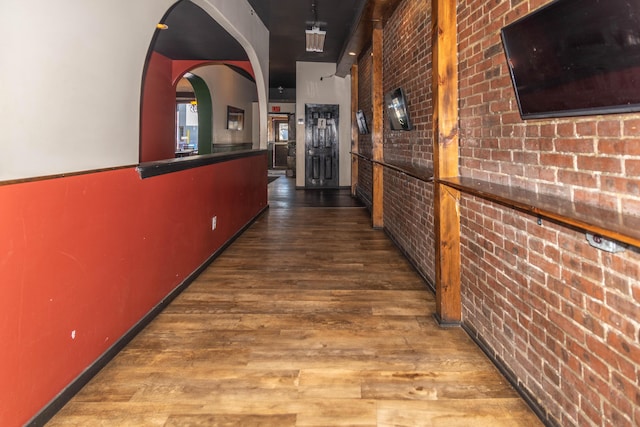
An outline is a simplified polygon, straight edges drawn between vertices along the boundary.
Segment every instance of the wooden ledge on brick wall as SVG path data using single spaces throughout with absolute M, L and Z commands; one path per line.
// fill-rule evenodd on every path
M 412 177 L 425 182 L 433 182 L 434 178 L 433 169 L 424 167 L 420 167 L 409 164 L 397 162 L 377 161 L 356 152 L 351 152 L 351 154 L 366 161 L 380 165 Z
M 434 178 L 433 170 L 425 167 L 420 167 L 409 164 L 397 162 L 388 162 L 376 162 L 388 168 L 412 177 L 425 182 L 433 182 Z
M 530 190 L 506 185 L 493 183 L 468 177 L 456 177 L 454 178 L 442 178 L 437 181 L 442 184 L 456 189 L 462 192 L 476 196 L 535 215 L 551 219 L 566 225 L 572 226 L 601 236 L 635 246 L 640 248 L 640 217 L 602 208 L 597 206 L 580 203 L 576 203 L 558 196 L 540 194 Z
M 360 159 L 370 162 L 372 162 L 372 159 L 357 152 L 349 152 L 353 155 L 359 158 Z

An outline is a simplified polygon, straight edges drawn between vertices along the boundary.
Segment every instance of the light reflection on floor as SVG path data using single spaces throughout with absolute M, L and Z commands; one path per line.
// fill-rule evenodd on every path
M 286 174 L 281 174 L 278 178 L 268 184 L 268 195 L 270 208 L 280 208 L 285 209 L 295 207 L 327 207 L 364 208 L 364 204 L 357 199 L 351 196 L 350 189 L 346 188 L 336 189 L 313 189 L 309 190 L 301 189 L 296 189 L 296 182 L 295 178 L 286 176 Z M 276 176 L 273 171 L 269 171 L 269 176 Z

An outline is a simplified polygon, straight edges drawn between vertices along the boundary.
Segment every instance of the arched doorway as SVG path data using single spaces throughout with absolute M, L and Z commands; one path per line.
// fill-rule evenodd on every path
M 245 102 L 244 110 L 248 112 L 252 110 L 252 102 L 258 102 L 260 98 L 266 103 L 266 96 L 260 96 L 260 92 L 267 92 L 256 85 L 253 67 L 248 55 L 240 43 L 212 18 L 212 11 L 206 11 L 192 1 L 181 0 L 168 11 L 162 21 L 168 28 L 164 30 L 158 30 L 150 46 L 143 78 L 140 142 L 140 162 L 146 162 L 167 159 L 175 157 L 177 145 L 175 139 L 178 131 L 176 127 L 175 112 L 176 99 L 175 85 L 184 73 L 204 64 L 224 64 L 242 74 L 249 74 L 253 80 L 253 94 L 250 101 L 246 101 L 246 95 L 239 100 L 232 99 L 234 88 L 231 84 L 224 87 L 224 105 L 215 105 L 212 94 L 217 90 L 210 80 L 196 78 L 189 80 L 193 87 L 198 102 L 198 154 L 210 154 L 213 150 L 212 145 L 219 135 L 215 135 L 214 129 L 219 129 L 214 122 L 218 109 L 226 110 L 227 106 Z M 237 138 L 236 134 L 227 139 L 235 144 Z M 211 131 L 206 129 L 207 117 L 211 125 Z M 209 112 L 202 111 L 208 107 L 208 103 L 212 104 Z M 203 1 L 203 7 L 208 7 L 208 3 Z M 251 145 L 251 135 L 246 142 Z M 264 120 L 260 117 L 260 127 Z
M 209 88 L 204 80 L 198 76 L 191 73 L 186 73 L 176 84 L 176 157 L 182 157 L 197 154 L 210 154 L 212 150 L 211 145 L 213 132 L 212 115 L 212 102 Z

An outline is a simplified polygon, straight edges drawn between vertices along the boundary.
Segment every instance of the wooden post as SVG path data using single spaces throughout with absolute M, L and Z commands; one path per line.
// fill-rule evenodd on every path
M 373 180 L 373 191 L 372 222 L 374 228 L 383 228 L 384 224 L 384 213 L 383 204 L 384 184 L 383 180 L 384 174 L 383 166 L 376 162 L 382 162 L 384 159 L 383 144 L 383 133 L 384 129 L 383 116 L 383 57 L 382 59 L 383 32 L 381 23 L 378 21 L 373 29 L 372 40 L 373 61 L 372 68 L 372 93 L 373 115 L 372 138 Z
M 459 191 L 438 183 L 440 178 L 455 177 L 459 175 L 458 107 L 457 32 L 456 0 L 432 0 L 432 33 L 433 73 L 432 92 L 434 109 L 433 114 L 434 156 L 434 196 L 436 255 L 436 316 L 440 324 L 458 324 L 461 320 L 460 238 Z
M 352 129 L 351 127 L 352 140 L 351 149 L 352 153 L 359 153 L 359 134 L 356 115 L 358 108 L 359 99 L 358 96 L 358 64 L 353 64 L 351 68 L 351 103 Z M 351 195 L 355 197 L 356 195 L 358 180 L 358 173 L 359 161 L 358 156 L 351 154 Z

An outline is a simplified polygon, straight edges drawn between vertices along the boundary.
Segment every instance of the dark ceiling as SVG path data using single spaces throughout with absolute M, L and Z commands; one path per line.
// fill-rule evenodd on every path
M 249 2 L 270 32 L 270 65 L 269 69 L 270 81 L 269 87 L 295 88 L 296 78 L 295 73 L 297 61 L 337 63 L 350 36 L 351 30 L 357 23 L 366 0 L 248 0 Z M 324 52 L 305 52 L 305 30 L 310 29 L 316 15 L 321 29 L 327 31 L 324 48 Z
M 296 61 L 321 62 L 337 63 L 344 54 L 349 39 L 359 20 L 367 0 L 247 0 L 261 19 L 270 32 L 269 75 L 269 87 L 296 88 Z M 248 60 L 247 55 L 239 43 L 205 12 L 200 8 L 187 0 L 181 0 L 165 16 L 163 22 L 169 26 L 168 30 L 158 32 L 154 50 L 172 59 L 227 60 Z M 321 29 L 327 31 L 324 52 L 305 52 L 305 31 L 315 20 L 314 9 Z
M 175 60 L 248 60 L 248 56 L 240 44 L 208 14 L 199 7 L 189 1 L 184 0 L 175 4 L 165 16 L 162 22 L 168 25 L 168 30 L 158 32 L 154 50 L 163 55 Z

